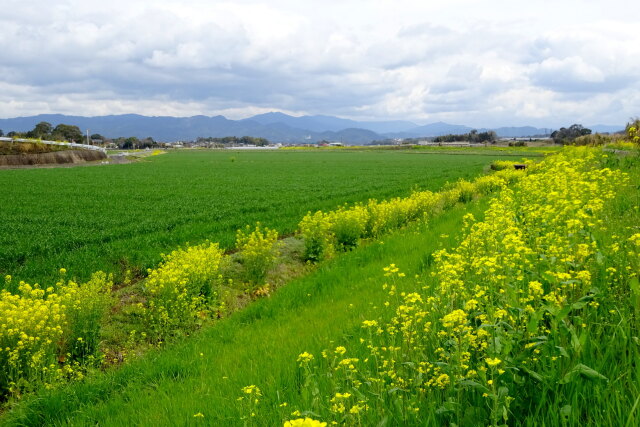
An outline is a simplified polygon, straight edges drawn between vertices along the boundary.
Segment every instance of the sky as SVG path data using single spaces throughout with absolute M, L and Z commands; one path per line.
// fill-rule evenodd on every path
M 234 120 L 274 110 L 294 115 L 322 114 L 362 120 L 410 120 L 420 124 L 442 121 L 478 127 L 533 125 L 543 127 L 567 126 L 573 123 L 619 125 L 640 114 L 640 2 L 576 0 L 536 1 L 449 0 L 445 1 L 276 0 L 266 1 L 182 1 L 0 0 L 0 118 L 52 113 L 90 116 L 133 113 L 154 116 L 223 115 Z

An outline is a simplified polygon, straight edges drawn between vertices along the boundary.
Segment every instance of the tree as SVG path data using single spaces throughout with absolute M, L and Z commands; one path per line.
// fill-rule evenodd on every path
M 586 128 L 579 124 L 574 124 L 567 128 L 562 127 L 558 130 L 553 132 L 551 136 L 555 143 L 564 144 L 568 144 L 577 138 L 581 136 L 589 135 L 592 133 L 591 129 Z
M 138 138 L 136 137 L 129 137 L 124 140 L 120 147 L 120 148 L 125 149 L 134 149 L 139 147 L 140 146 L 140 142 Z
M 474 143 L 495 142 L 497 139 L 497 134 L 493 131 L 479 132 L 475 129 L 466 134 L 450 134 L 446 135 L 438 136 L 434 138 L 434 142 L 457 142 L 466 141 Z
M 37 138 L 44 138 L 50 136 L 53 130 L 53 126 L 48 122 L 43 121 L 35 125 L 34 129 L 27 134 L 28 137 Z
M 78 126 L 62 124 L 58 124 L 55 128 L 52 133 L 52 137 L 57 140 L 64 140 L 72 142 L 81 142 L 83 139 L 83 135 Z
M 477 138 L 477 142 L 481 143 L 490 142 L 488 143 L 493 143 L 497 140 L 497 136 L 496 132 L 491 130 L 492 131 L 483 132 L 479 133 Z
M 147 137 L 140 141 L 139 149 L 140 148 L 150 148 L 157 147 L 158 144 L 157 143 L 152 137 Z
M 106 139 L 100 134 L 95 133 L 90 136 L 91 140 L 100 140 L 104 141 Z
M 0 129 L 0 137 L 3 137 L 4 135 L 4 133 L 2 129 Z

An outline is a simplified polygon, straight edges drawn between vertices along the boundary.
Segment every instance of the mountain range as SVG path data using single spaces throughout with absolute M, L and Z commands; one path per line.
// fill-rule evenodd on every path
M 325 115 L 303 116 L 297 117 L 278 112 L 271 112 L 239 120 L 231 120 L 219 115 L 210 117 L 201 115 L 189 117 L 156 116 L 152 117 L 133 114 L 100 116 L 91 117 L 50 114 L 4 119 L 0 119 L 0 128 L 6 133 L 10 131 L 24 132 L 33 129 L 36 124 L 42 121 L 48 122 L 55 126 L 61 123 L 77 126 L 84 132 L 88 129 L 91 134 L 97 133 L 109 138 L 134 136 L 140 138 L 151 137 L 159 141 L 193 140 L 199 137 L 250 136 L 266 138 L 273 142 L 293 143 L 310 142 L 325 140 L 356 144 L 363 144 L 378 140 L 393 138 L 411 138 L 432 137 L 441 135 L 466 133 L 475 128 L 441 122 L 421 125 L 408 121 L 358 121 Z M 548 134 L 552 130 L 525 126 L 521 127 L 482 128 L 477 131 L 495 130 L 500 137 L 525 137 Z M 596 125 L 590 128 L 595 132 L 613 132 L 621 130 L 623 126 Z

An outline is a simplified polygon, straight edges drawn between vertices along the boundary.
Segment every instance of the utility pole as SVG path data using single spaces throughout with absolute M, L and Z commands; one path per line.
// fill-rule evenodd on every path
M 87 136 L 87 145 L 91 145 L 89 137 L 89 130 L 88 128 L 86 132 Z

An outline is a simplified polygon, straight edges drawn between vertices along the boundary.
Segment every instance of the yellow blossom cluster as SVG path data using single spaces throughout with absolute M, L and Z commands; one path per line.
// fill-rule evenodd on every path
M 110 305 L 111 278 L 99 271 L 86 284 L 78 284 L 72 281 L 66 282 L 62 279 L 54 286 L 43 288 L 37 284 L 33 285 L 22 282 L 18 284 L 16 294 L 0 289 L 0 397 L 9 394 L 16 394 L 55 382 L 66 377 L 78 377 L 82 375 L 82 366 L 97 360 L 100 328 L 105 314 Z M 5 287 L 9 287 L 12 278 L 7 275 Z M 60 274 L 67 272 L 62 269 Z
M 144 284 L 145 291 L 147 298 L 145 316 L 150 330 L 156 339 L 160 339 L 179 329 L 188 329 L 194 326 L 199 318 L 205 315 L 210 303 L 216 302 L 217 294 L 217 282 L 221 279 L 219 269 L 223 254 L 217 243 L 207 243 L 176 250 L 167 255 L 163 255 L 163 261 L 158 268 L 149 271 L 148 277 Z
M 241 259 L 246 277 L 252 284 L 257 285 L 262 284 L 269 270 L 273 265 L 279 255 L 278 244 L 278 231 L 261 226 L 259 222 L 252 231 L 248 225 L 244 230 L 238 230 L 236 237 L 236 248 L 240 251 Z
M 522 176 L 522 172 L 512 168 L 479 178 L 473 182 L 461 180 L 436 193 L 429 191 L 418 191 L 405 198 L 400 197 L 382 201 L 370 200 L 364 204 L 357 204 L 351 207 L 341 206 L 336 211 L 308 213 L 298 225 L 299 233 L 305 240 L 305 256 L 307 260 L 318 261 L 330 257 L 337 251 L 344 251 L 357 246 L 362 239 L 377 237 L 384 233 L 400 228 L 411 222 L 427 218 L 453 206 L 459 202 L 468 202 L 478 194 L 485 195 L 498 190 Z
M 292 420 L 286 421 L 285 420 L 284 427 L 326 427 L 327 423 L 312 419 L 313 418 L 300 418 Z
M 382 286 L 390 297 L 379 318 L 363 321 L 359 340 L 361 347 L 323 352 L 326 376 L 330 389 L 322 388 L 327 412 L 317 412 L 326 419 L 349 424 L 375 425 L 382 419 L 393 419 L 400 424 L 417 422 L 420 411 L 436 412 L 443 424 L 473 415 L 473 425 L 495 425 L 512 423 L 511 414 L 527 411 L 533 396 L 540 395 L 546 384 L 563 384 L 578 376 L 577 371 L 590 378 L 607 379 L 586 365 L 584 341 L 592 322 L 596 332 L 607 315 L 615 315 L 616 311 L 603 308 L 607 298 L 633 294 L 640 302 L 640 286 L 637 281 L 640 247 L 640 232 L 606 246 L 602 240 L 608 237 L 606 217 L 619 189 L 629 184 L 629 177 L 619 170 L 607 168 L 607 153 L 589 148 L 568 148 L 528 169 L 526 174 L 492 199 L 482 221 L 467 215 L 462 240 L 454 249 L 436 251 L 433 273 L 427 283 L 417 283 L 421 292 L 399 292 L 395 282 L 404 277 L 395 263 L 384 269 L 384 275 L 395 283 Z M 358 420 L 351 419 L 344 395 L 358 397 L 358 404 L 368 409 L 358 412 Z M 603 268 L 605 255 L 613 263 Z M 603 280 L 614 288 L 605 292 Z

